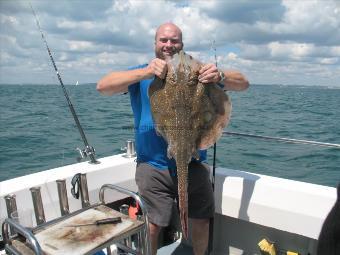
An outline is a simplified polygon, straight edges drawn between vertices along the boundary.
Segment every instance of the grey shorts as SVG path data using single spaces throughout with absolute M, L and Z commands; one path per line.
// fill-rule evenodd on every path
M 147 207 L 149 220 L 156 225 L 165 227 L 169 225 L 174 204 L 174 201 L 177 197 L 177 176 L 171 175 L 169 170 L 159 170 L 155 168 L 147 163 L 138 163 L 135 177 L 139 192 L 145 202 Z M 189 165 L 188 188 L 188 208 L 189 218 L 204 219 L 213 217 L 215 209 L 214 204 L 214 198 L 210 176 L 209 166 L 205 163 L 191 162 Z

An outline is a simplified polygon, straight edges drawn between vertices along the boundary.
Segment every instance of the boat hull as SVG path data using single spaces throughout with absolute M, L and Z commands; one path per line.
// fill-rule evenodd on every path
M 308 253 L 315 254 L 318 236 L 325 218 L 336 200 L 336 188 L 279 178 L 223 168 L 218 168 L 216 172 L 215 191 L 215 200 L 216 206 L 214 223 L 214 254 L 233 254 L 254 253 L 258 252 L 257 244 L 264 237 L 271 239 L 281 248 L 297 251 L 301 253 Z M 115 184 L 133 191 L 138 191 L 134 180 L 136 163 L 134 158 L 127 158 L 122 154 L 99 159 L 100 164 L 92 164 L 85 162 L 48 170 L 0 182 L 0 219 L 1 223 L 8 217 L 4 197 L 9 194 L 15 194 L 18 212 L 26 217 L 31 217 L 33 225 L 36 225 L 31 193 L 29 189 L 33 187 L 40 187 L 45 216 L 47 221 L 54 219 L 61 216 L 56 180 L 65 179 L 69 206 L 71 212 L 78 210 L 82 207 L 81 201 L 73 198 L 70 191 L 72 177 L 78 173 L 86 174 L 89 193 L 89 199 L 91 204 L 99 202 L 99 188 L 105 184 Z M 124 198 L 121 194 L 113 192 L 105 195 L 109 202 Z

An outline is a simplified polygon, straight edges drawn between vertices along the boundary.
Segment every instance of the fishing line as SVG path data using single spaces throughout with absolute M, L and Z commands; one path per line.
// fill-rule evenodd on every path
M 96 164 L 100 162 L 95 159 L 95 151 L 93 147 L 89 145 L 82 127 L 72 104 L 69 97 L 58 70 L 55 62 L 49 47 L 46 39 L 42 30 L 37 16 L 30 2 L 29 3 L 32 11 L 36 21 L 37 26 L 41 34 L 42 39 L 46 47 L 49 56 L 55 71 L 58 79 L 63 91 L 69 107 L 77 127 L 85 146 L 85 149 L 81 152 L 83 152 L 85 156 L 89 156 L 91 161 L 89 162 Z

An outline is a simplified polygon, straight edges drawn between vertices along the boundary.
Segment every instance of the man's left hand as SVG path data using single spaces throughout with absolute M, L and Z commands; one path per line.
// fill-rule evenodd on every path
M 215 64 L 210 64 L 212 63 L 201 66 L 203 67 L 199 70 L 199 74 L 200 74 L 198 78 L 199 82 L 204 83 L 202 84 L 213 83 L 218 83 L 221 79 L 219 72 Z

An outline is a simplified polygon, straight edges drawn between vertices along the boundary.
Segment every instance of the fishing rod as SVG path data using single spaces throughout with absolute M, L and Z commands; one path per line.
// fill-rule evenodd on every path
M 214 224 L 214 218 L 212 217 L 209 222 L 209 231 L 208 250 L 208 254 L 212 254 L 213 250 L 213 242 Z M 213 193 L 215 190 L 215 184 L 216 166 L 216 158 L 217 144 L 215 141 L 213 148 L 213 163 L 212 180 L 212 187 Z M 215 40 L 213 40 L 211 47 L 214 51 L 215 64 L 217 68 L 218 63 L 217 62 L 216 48 L 215 44 Z
M 223 135 L 229 135 L 247 137 L 261 139 L 266 140 L 270 140 L 282 142 L 286 143 L 303 144 L 320 146 L 324 147 L 335 148 L 340 149 L 340 144 L 329 143 L 321 142 L 306 140 L 295 139 L 278 137 L 274 137 L 258 135 L 253 134 L 241 133 L 235 132 L 225 131 L 224 130 Z
M 216 154 L 217 148 L 217 144 L 215 141 L 213 149 L 213 175 L 212 182 L 213 192 L 215 188 L 215 180 L 216 164 Z M 217 59 L 216 50 L 215 41 L 214 39 L 212 45 L 214 52 L 215 63 L 216 67 L 218 66 Z
M 79 151 L 81 158 L 85 158 L 87 156 L 91 157 L 90 158 L 90 163 L 96 164 L 101 163 L 95 159 L 95 149 L 91 146 L 89 144 L 86 138 L 85 134 L 72 104 L 65 87 L 62 80 L 51 52 L 46 39 L 42 30 L 37 16 L 30 2 L 29 4 L 30 6 L 36 21 L 37 26 L 41 34 L 42 39 L 45 45 L 57 76 L 57 77 L 62 88 L 70 110 L 71 112 L 77 127 L 86 148 L 82 150 L 77 148 Z

